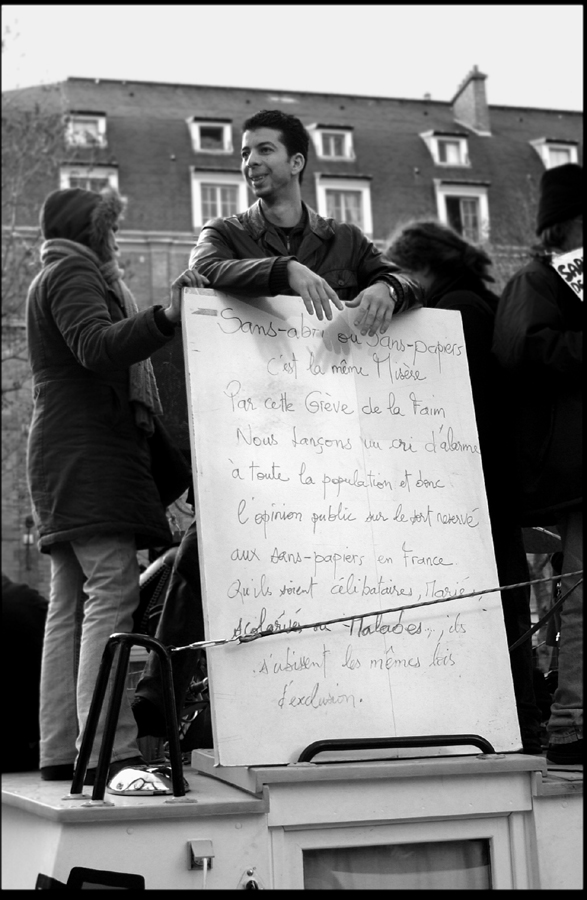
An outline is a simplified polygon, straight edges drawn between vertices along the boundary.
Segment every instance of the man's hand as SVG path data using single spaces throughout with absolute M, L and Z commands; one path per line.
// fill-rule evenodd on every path
M 324 279 L 296 260 L 290 260 L 287 266 L 289 284 L 293 291 L 301 297 L 309 314 L 316 313 L 319 320 L 323 320 L 324 314 L 329 321 L 333 318 L 331 303 L 340 310 L 345 307 L 336 293 Z
M 357 295 L 353 300 L 347 302 L 347 306 L 351 308 L 360 307 L 358 315 L 354 322 L 355 327 L 360 330 L 362 335 L 374 336 L 378 330 L 384 335 L 390 325 L 396 302 L 391 298 L 389 287 L 386 283 L 379 282 L 370 286 Z
M 198 287 L 203 288 L 208 286 L 209 282 L 207 278 L 196 271 L 192 269 L 186 269 L 178 278 L 174 280 L 171 286 L 171 295 L 170 306 L 165 309 L 164 312 L 169 321 L 176 325 L 180 324 L 181 320 L 181 292 L 184 287 Z

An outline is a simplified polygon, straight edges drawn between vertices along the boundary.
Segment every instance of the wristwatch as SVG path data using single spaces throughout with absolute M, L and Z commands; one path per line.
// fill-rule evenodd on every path
M 395 288 L 389 282 L 385 281 L 386 282 L 377 282 L 384 284 L 388 288 L 390 295 L 391 299 L 395 302 L 396 306 L 399 301 L 398 294 Z

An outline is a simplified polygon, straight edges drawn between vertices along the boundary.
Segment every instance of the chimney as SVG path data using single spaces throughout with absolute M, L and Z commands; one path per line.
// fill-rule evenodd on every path
M 485 86 L 486 75 L 479 72 L 476 64 L 461 84 L 451 102 L 454 119 L 481 135 L 491 135 L 489 115 Z

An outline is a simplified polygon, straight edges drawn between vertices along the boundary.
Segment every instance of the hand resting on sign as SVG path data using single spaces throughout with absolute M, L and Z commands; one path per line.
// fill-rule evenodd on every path
M 164 311 L 167 318 L 175 325 L 179 325 L 181 321 L 181 294 L 183 288 L 188 287 L 202 288 L 209 285 L 209 280 L 204 276 L 192 269 L 187 269 L 180 274 L 172 283 L 170 293 L 170 304 Z
M 300 296 L 310 316 L 315 312 L 319 320 L 323 320 L 325 315 L 328 320 L 333 318 L 331 302 L 337 309 L 341 310 L 345 307 L 336 293 L 324 279 L 296 260 L 292 260 L 287 264 L 288 281 L 293 291 Z
M 352 308 L 359 307 L 359 313 L 354 322 L 355 327 L 364 335 L 374 336 L 378 331 L 383 335 L 390 325 L 395 306 L 395 302 L 390 295 L 389 286 L 385 283 L 380 282 L 371 285 L 362 291 L 352 300 L 347 302 L 347 307 Z

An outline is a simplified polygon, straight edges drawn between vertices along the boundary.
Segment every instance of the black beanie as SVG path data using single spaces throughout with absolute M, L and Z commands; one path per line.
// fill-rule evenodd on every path
M 40 223 L 43 235 L 46 240 L 57 238 L 63 238 L 90 246 L 90 242 L 92 227 L 92 214 L 102 199 L 101 194 L 77 188 L 52 191 L 46 199 L 40 212 Z
M 538 204 L 536 232 L 539 236 L 543 230 L 553 225 L 561 223 L 571 219 L 582 213 L 582 166 L 572 163 L 545 170 L 542 176 L 540 184 L 540 195 Z

